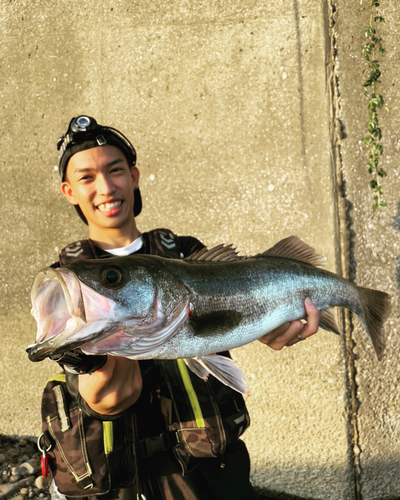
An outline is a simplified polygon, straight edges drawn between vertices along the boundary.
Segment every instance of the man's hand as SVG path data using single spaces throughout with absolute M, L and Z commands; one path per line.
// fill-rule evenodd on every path
M 136 402 L 140 395 L 142 388 L 142 380 L 138 361 L 116 356 L 108 356 L 107 361 L 103 367 L 92 373 L 79 376 L 79 392 L 88 405 L 96 412 L 103 415 L 114 415 L 122 412 Z
M 291 346 L 300 341 L 303 340 L 316 333 L 318 329 L 319 319 L 319 312 L 310 299 L 309 298 L 305 300 L 305 309 L 307 316 L 306 323 L 303 323 L 299 320 L 286 323 L 259 339 L 263 343 L 275 350 L 280 350 L 285 346 Z

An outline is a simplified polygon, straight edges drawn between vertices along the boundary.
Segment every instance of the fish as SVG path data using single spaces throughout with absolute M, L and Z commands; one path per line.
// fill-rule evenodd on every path
M 240 256 L 232 246 L 219 245 L 210 249 L 205 248 L 184 259 L 173 259 L 150 255 L 135 255 L 98 260 L 79 260 L 59 268 L 45 268 L 36 275 L 31 290 L 32 313 L 37 323 L 36 343 L 27 348 L 30 361 L 38 361 L 79 348 L 86 354 L 105 354 L 137 359 L 184 359 L 188 367 L 199 377 L 206 379 L 210 374 L 239 392 L 247 393 L 246 381 L 240 369 L 231 358 L 218 354 L 240 347 L 264 336 L 284 323 L 305 318 L 304 300 L 309 297 L 320 312 L 319 327 L 340 335 L 332 309 L 338 307 L 347 308 L 358 316 L 371 340 L 378 359 L 382 357 L 385 346 L 384 324 L 390 312 L 390 296 L 385 292 L 361 287 L 338 275 L 320 268 L 326 264 L 326 258 L 296 236 L 291 236 L 280 241 L 264 252 L 253 256 Z

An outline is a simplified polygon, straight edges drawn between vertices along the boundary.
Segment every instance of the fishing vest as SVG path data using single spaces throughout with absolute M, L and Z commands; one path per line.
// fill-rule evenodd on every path
M 49 448 L 50 467 L 53 471 L 55 481 L 60 492 L 72 497 L 104 494 L 111 487 L 129 485 L 135 480 L 132 471 L 137 470 L 137 460 L 147 460 L 159 452 L 171 450 L 180 464 L 183 474 L 188 474 L 203 458 L 220 457 L 222 467 L 226 448 L 241 436 L 251 423 L 242 395 L 226 386 L 211 376 L 207 382 L 190 372 L 182 359 L 174 360 L 158 360 L 144 363 L 146 368 L 142 369 L 143 393 L 150 395 L 139 409 L 134 423 L 129 410 L 124 413 L 122 426 L 120 420 L 101 421 L 85 414 L 69 393 L 65 379 L 56 378 L 48 381 L 42 401 L 42 439 Z M 182 258 L 179 237 L 167 229 L 158 229 L 142 234 L 145 253 L 170 258 Z M 65 265 L 78 259 L 108 258 L 108 254 L 100 257 L 91 240 L 80 240 L 65 247 L 60 253 L 60 264 Z M 123 463 L 129 467 L 110 465 L 117 455 L 116 442 L 126 441 L 126 435 L 131 436 L 135 446 L 130 446 Z M 62 421 L 69 414 L 70 428 L 62 431 Z M 162 431 L 158 432 L 160 426 L 152 420 L 162 419 Z M 75 435 L 75 445 L 66 435 Z M 60 390 L 64 396 L 57 401 L 57 394 Z M 81 470 L 72 472 L 73 466 L 79 466 Z M 64 416 L 59 415 L 64 401 Z M 54 428 L 64 439 L 57 438 Z M 136 403 L 132 408 L 133 413 L 137 408 Z M 68 455 L 75 458 L 68 461 Z
M 177 258 L 181 258 L 179 237 L 167 229 L 156 229 L 142 234 L 144 250 L 146 254 L 157 255 L 162 257 Z M 59 255 L 59 261 L 62 267 L 76 260 L 80 260 L 104 258 L 110 258 L 115 257 L 111 254 L 105 254 L 100 257 L 94 243 L 89 239 L 74 242 L 62 249 Z

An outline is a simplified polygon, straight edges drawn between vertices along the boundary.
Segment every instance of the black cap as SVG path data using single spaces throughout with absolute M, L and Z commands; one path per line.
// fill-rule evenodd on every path
M 67 130 L 66 134 L 59 138 L 57 145 L 59 152 L 59 175 L 64 182 L 67 165 L 70 159 L 73 155 L 79 152 L 101 146 L 110 145 L 114 146 L 121 150 L 125 156 L 129 164 L 134 166 L 136 163 L 136 152 L 130 141 L 119 131 L 111 127 L 99 125 L 95 119 L 86 115 L 81 115 L 72 119 Z M 133 209 L 135 217 L 140 214 L 142 207 L 142 202 L 139 187 L 134 190 L 134 207 Z M 78 205 L 75 205 L 75 210 L 86 225 L 87 221 Z

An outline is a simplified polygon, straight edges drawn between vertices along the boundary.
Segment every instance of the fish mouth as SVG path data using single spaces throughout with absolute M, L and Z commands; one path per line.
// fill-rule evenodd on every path
M 86 308 L 90 306 L 86 297 L 86 307 L 81 283 L 75 273 L 65 268 L 46 268 L 38 273 L 33 282 L 31 294 L 32 308 L 31 312 L 37 323 L 36 343 L 26 348 L 30 361 L 40 361 L 44 359 L 81 346 L 90 339 L 102 337 L 106 334 L 110 334 L 121 325 L 111 328 L 104 319 L 99 318 L 100 322 L 94 323 L 93 327 L 89 327 L 87 319 Z
M 32 308 L 31 312 L 37 323 L 36 344 L 27 348 L 29 358 L 33 361 L 40 361 L 53 354 L 56 347 L 68 336 L 87 323 L 81 286 L 76 274 L 66 269 L 46 268 L 39 272 L 35 278 L 32 287 L 31 296 Z

